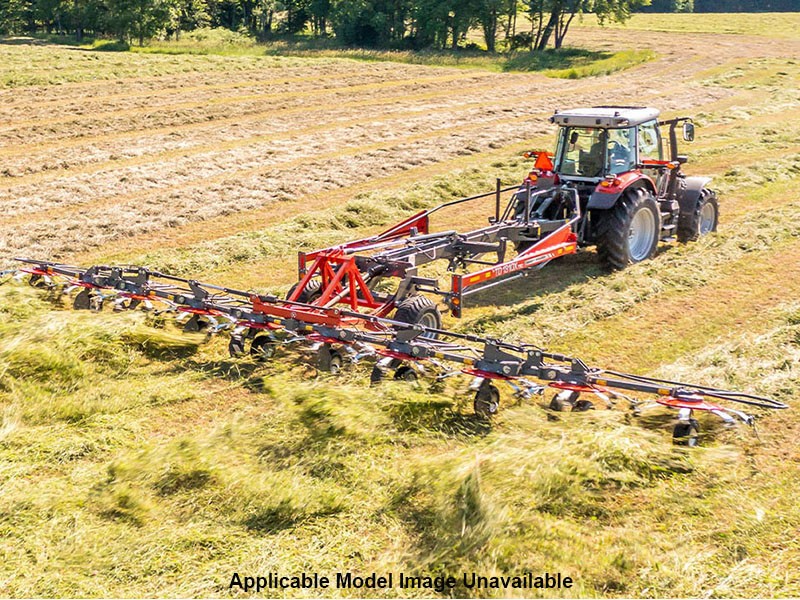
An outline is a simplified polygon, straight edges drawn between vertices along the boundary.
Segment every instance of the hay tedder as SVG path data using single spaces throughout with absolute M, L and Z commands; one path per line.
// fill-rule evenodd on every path
M 498 180 L 494 192 L 453 201 L 418 213 L 374 236 L 299 255 L 298 280 L 285 297 L 239 290 L 168 275 L 145 267 L 99 265 L 83 268 L 46 261 L 17 259 L 26 265 L 18 272 L 34 285 L 75 291 L 74 308 L 99 310 L 110 301 L 116 310 L 139 308 L 176 313 L 187 331 L 230 332 L 229 354 L 267 361 L 279 348 L 300 343 L 316 351 L 319 369 L 333 372 L 370 356 L 374 361 L 371 378 L 375 384 L 388 375 L 403 381 L 430 375 L 441 380 L 461 373 L 473 378 L 474 410 L 483 419 L 495 414 L 500 404 L 499 382 L 508 383 L 516 397 L 527 398 L 553 387 L 550 409 L 580 411 L 595 407 L 586 395 L 611 405 L 621 398 L 638 410 L 644 404 L 629 393 L 655 395 L 655 403 L 679 410 L 673 438 L 694 445 L 699 427 L 694 411 L 714 413 L 728 423 L 754 423 L 753 417 L 719 401 L 772 409 L 787 408 L 784 403 L 755 395 L 592 368 L 579 359 L 551 353 L 534 345 L 445 330 L 438 304 L 444 305 L 453 316 L 460 317 L 467 296 L 528 274 L 555 259 L 576 252 L 579 245 L 597 244 L 602 262 L 615 269 L 651 257 L 659 240 L 675 237 L 686 242 L 717 228 L 717 199 L 705 186 L 707 179 L 682 177 L 679 170 L 686 158 L 676 155 L 676 125 L 683 123 L 685 140 L 694 134 L 688 118 L 658 123 L 654 109 L 602 108 L 556 113 L 552 120 L 560 126 L 557 153 L 535 152 L 536 164 L 522 186 L 503 188 Z M 447 209 L 457 210 L 459 223 L 472 214 L 475 204 L 492 206 L 488 224 L 461 232 L 455 229 L 432 231 L 431 216 Z M 660 126 L 669 125 L 671 159 L 664 161 Z M 446 265 L 449 285 L 443 286 L 436 264 Z

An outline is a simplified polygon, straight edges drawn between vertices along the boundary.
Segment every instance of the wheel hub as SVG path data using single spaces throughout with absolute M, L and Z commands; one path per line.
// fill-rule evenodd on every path
M 713 205 L 707 202 L 702 207 L 700 213 L 700 217 L 699 232 L 701 236 L 711 232 L 713 229 L 715 218 L 715 209 Z
M 629 252 L 632 262 L 639 262 L 648 258 L 656 235 L 656 227 L 655 218 L 651 211 L 645 208 L 640 208 L 634 215 L 629 228 L 628 243 Z

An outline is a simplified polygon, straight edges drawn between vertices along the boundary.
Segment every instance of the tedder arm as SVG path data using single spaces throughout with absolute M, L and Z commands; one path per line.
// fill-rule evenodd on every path
M 678 428 L 694 422 L 692 411 L 710 412 L 730 423 L 737 419 L 752 425 L 755 417 L 718 402 L 734 403 L 764 409 L 786 409 L 787 405 L 771 398 L 707 386 L 670 381 L 587 366 L 582 360 L 546 351 L 534 345 L 410 324 L 352 310 L 281 299 L 274 295 L 253 293 L 168 275 L 137 266 L 95 266 L 83 268 L 45 261 L 17 259 L 25 264 L 18 276 L 30 275 L 31 284 L 55 287 L 61 283 L 66 291 L 80 289 L 74 300 L 74 307 L 100 309 L 105 301 L 111 299 L 117 309 L 154 308 L 154 302 L 164 306 L 163 310 L 189 316 L 185 329 L 198 330 L 202 324 L 214 330 L 231 329 L 231 354 L 239 354 L 243 348 L 237 336 L 243 328 L 255 333 L 258 350 L 269 349 L 268 356 L 282 343 L 277 334 L 287 333 L 291 342 L 305 342 L 315 345 L 332 369 L 337 357 L 339 367 L 343 356 L 374 356 L 378 359 L 373 372 L 373 382 L 388 368 L 421 371 L 420 364 L 431 364 L 440 370 L 439 378 L 463 373 L 474 378 L 476 412 L 484 416 L 493 414 L 498 409 L 499 393 L 493 382 L 506 380 L 522 397 L 544 392 L 546 386 L 559 390 L 550 407 L 568 402 L 574 411 L 587 404 L 577 399 L 581 393 L 593 394 L 610 404 L 612 399 L 624 398 L 637 408 L 641 402 L 625 394 L 630 393 L 652 395 L 658 404 L 679 410 Z

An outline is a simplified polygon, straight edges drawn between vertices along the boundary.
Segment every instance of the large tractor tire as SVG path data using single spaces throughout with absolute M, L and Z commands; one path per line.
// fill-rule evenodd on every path
M 322 283 L 321 279 L 311 279 L 305 288 L 298 298 L 296 302 L 307 303 L 311 303 L 322 295 Z M 293 285 L 287 294 L 287 300 L 293 294 L 299 284 L 300 283 Z
M 393 316 L 393 320 L 422 326 L 435 329 L 441 329 L 442 321 L 441 313 L 431 299 L 426 296 L 420 295 L 415 295 L 407 298 L 398 304 L 397 308 Z M 425 337 L 436 338 L 435 334 L 425 335 Z
M 654 255 L 660 238 L 661 227 L 659 207 L 652 192 L 644 188 L 636 188 L 624 192 L 614 207 L 600 213 L 596 230 L 597 250 L 601 263 L 609 269 L 618 270 L 650 258 Z
M 693 212 L 682 213 L 679 217 L 677 232 L 677 238 L 679 242 L 684 243 L 695 241 L 701 236 L 717 231 L 719 217 L 719 206 L 717 197 L 715 191 L 703 187 Z

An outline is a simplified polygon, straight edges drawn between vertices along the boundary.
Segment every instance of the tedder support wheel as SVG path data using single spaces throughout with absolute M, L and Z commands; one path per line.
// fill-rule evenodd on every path
M 36 274 L 32 274 L 28 280 L 28 284 L 33 287 L 38 288 L 42 288 L 46 287 L 46 282 L 44 278 L 40 275 Z
M 343 357 L 340 351 L 332 348 L 326 344 L 319 348 L 317 360 L 317 365 L 320 370 L 334 374 L 338 373 L 344 365 Z
M 415 382 L 418 378 L 416 371 L 411 367 L 407 365 L 402 365 L 395 371 L 394 375 L 394 379 L 398 381 Z
M 311 303 L 322 295 L 322 282 L 319 278 L 310 280 L 305 288 L 296 301 L 303 303 Z M 291 287 L 287 294 L 287 300 L 296 289 L 299 284 L 299 282 Z
M 187 333 L 199 332 L 204 330 L 208 327 L 208 323 L 205 320 L 201 319 L 199 315 L 193 314 L 186 322 L 183 327 L 183 331 Z
M 236 335 L 237 336 L 231 336 L 229 342 L 228 347 L 229 355 L 233 358 L 237 358 L 243 356 L 245 352 L 245 343 L 244 339 L 240 336 Z
M 484 380 L 481 384 L 476 393 L 473 404 L 474 412 L 476 416 L 486 419 L 491 417 L 497 413 L 499 408 L 500 394 L 498 388 L 488 380 Z
M 684 243 L 695 241 L 701 236 L 717 231 L 719 217 L 719 206 L 717 197 L 714 191 L 706 188 L 702 188 L 693 212 L 689 213 L 682 213 L 679 217 L 677 232 L 677 238 L 679 242 Z
M 83 288 L 75 297 L 73 301 L 73 308 L 76 310 L 89 310 L 91 307 L 91 296 L 89 291 L 87 288 Z
M 441 313 L 430 298 L 420 295 L 415 295 L 407 298 L 398 304 L 392 320 L 418 325 L 430 328 L 437 329 L 441 328 L 442 320 Z M 430 334 L 423 337 L 435 338 L 436 334 Z
M 370 380 L 371 386 L 380 383 L 384 378 L 388 370 L 394 369 L 398 372 L 402 367 L 402 361 L 395 358 L 387 359 L 382 359 L 374 365 L 371 373 Z
M 260 362 L 265 362 L 271 358 L 275 351 L 275 342 L 270 335 L 262 334 L 254 337 L 251 343 L 249 353 L 254 359 Z
M 636 188 L 625 191 L 613 208 L 603 211 L 599 215 L 596 234 L 598 255 L 602 264 L 611 269 L 622 269 L 630 264 L 637 263 L 652 257 L 656 250 L 661 232 L 660 212 L 654 196 L 651 191 L 644 188 Z
M 690 447 L 696 447 L 698 443 L 700 427 L 698 421 L 692 417 L 688 422 L 680 422 L 676 424 L 673 430 L 673 443 L 683 445 Z
M 565 390 L 554 395 L 549 405 L 549 409 L 559 412 L 571 411 L 576 401 L 578 400 L 580 393 L 576 391 Z

